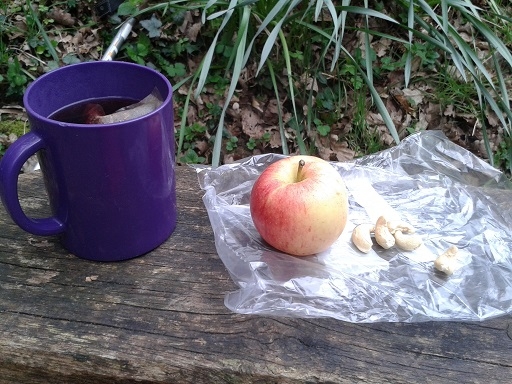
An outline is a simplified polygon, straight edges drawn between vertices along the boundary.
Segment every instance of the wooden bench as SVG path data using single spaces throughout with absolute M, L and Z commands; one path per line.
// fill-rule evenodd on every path
M 507 383 L 512 381 L 512 315 L 478 323 L 445 322 L 353 324 L 331 319 L 296 319 L 241 315 L 230 312 L 223 303 L 225 293 L 237 290 L 216 252 L 212 231 L 194 170 L 187 167 L 177 167 L 179 221 L 176 231 L 165 244 L 143 257 L 116 263 L 99 263 L 82 260 L 67 253 L 55 238 L 37 237 L 26 233 L 13 224 L 2 207 L 0 211 L 0 383 L 56 383 L 323 383 Z M 25 211 L 45 216 L 48 209 L 40 172 L 20 176 L 20 193 Z

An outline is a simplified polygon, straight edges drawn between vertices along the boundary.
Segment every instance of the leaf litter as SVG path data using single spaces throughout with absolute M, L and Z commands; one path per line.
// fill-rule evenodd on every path
M 454 104 L 441 105 L 435 98 L 436 90 L 428 83 L 429 71 L 421 67 L 419 60 L 415 59 L 409 87 L 405 88 L 403 71 L 390 71 L 384 78 L 378 79 L 375 85 L 387 108 L 401 138 L 420 130 L 441 130 L 453 141 L 484 159 L 488 157 L 484 145 L 481 122 L 474 114 L 463 111 Z M 290 154 L 298 153 L 296 142 L 296 132 L 288 123 L 294 119 L 285 91 L 278 101 L 272 91 L 263 91 L 257 84 L 254 64 L 249 63 L 239 81 L 239 88 L 230 102 L 225 122 L 226 142 L 236 137 L 236 143 L 231 150 L 224 150 L 223 162 L 228 163 L 253 155 L 264 153 L 283 153 L 283 146 L 279 125 L 279 107 L 280 103 L 285 132 L 286 149 Z M 86 2 L 77 2 L 76 17 L 67 11 L 64 5 L 50 6 L 44 17 L 54 21 L 46 26 L 49 37 L 58 43 L 56 49 L 64 63 L 66 56 L 82 61 L 100 59 L 102 50 L 111 42 L 103 39 L 112 35 L 109 22 L 101 23 L 95 18 L 91 5 Z M 317 130 L 305 131 L 303 137 L 317 155 L 327 160 L 346 161 L 365 154 L 351 144 L 349 137 L 354 128 L 357 95 L 355 90 L 347 89 L 339 119 L 330 125 L 328 135 L 320 135 Z M 222 92 L 208 85 L 198 98 L 192 99 L 187 112 L 187 126 L 197 123 L 209 127 L 201 134 L 196 137 L 193 144 L 194 150 L 208 162 L 213 147 L 211 127 L 215 126 L 218 120 L 218 111 L 222 108 L 227 88 Z M 129 38 L 133 41 L 140 34 L 149 34 L 149 38 L 158 38 L 171 43 L 183 38 L 195 43 L 201 33 L 202 24 L 199 11 L 187 11 L 172 35 L 165 33 L 170 25 L 162 25 L 162 21 L 154 14 L 137 24 Z M 368 130 L 380 140 L 380 150 L 395 144 L 381 116 L 371 106 L 371 98 L 365 100 L 367 111 L 364 123 Z M 16 51 L 16 57 L 26 67 L 40 74 L 49 70 L 49 64 L 35 57 L 26 41 Z M 488 57 L 490 50 L 487 42 L 475 40 L 471 26 L 458 19 L 451 21 L 466 42 L 473 44 L 480 58 Z M 498 117 L 489 109 L 485 115 L 492 149 L 496 150 L 503 138 L 503 132 Z M 377 58 L 390 56 L 399 49 L 391 40 L 383 38 L 372 38 L 371 45 Z M 302 91 L 318 94 L 319 84 L 306 74 L 297 74 L 296 86 Z M 8 36 L 11 41 L 21 41 L 27 22 L 22 14 L 11 15 L 11 20 L 18 27 Z M 359 32 L 347 33 L 346 44 L 348 50 L 357 46 L 364 50 L 363 36 Z M 11 115 L 13 105 L 0 105 L 0 120 L 19 117 L 19 110 Z M 187 76 L 199 67 L 201 55 L 187 56 Z M 181 114 L 175 113 L 175 130 L 180 130 Z M 188 91 L 186 83 L 176 92 L 180 95 L 186 95 Z M 296 100 L 298 107 L 307 114 L 307 105 Z M 283 86 L 288 81 L 283 73 L 278 80 Z M 181 111 L 182 101 L 175 101 L 175 109 Z M 379 29 L 378 20 L 372 20 L 372 28 Z M 15 0 L 12 6 L 22 6 L 24 2 Z M 510 73 L 506 83 L 512 84 Z M 90 18 L 99 23 L 89 23 Z

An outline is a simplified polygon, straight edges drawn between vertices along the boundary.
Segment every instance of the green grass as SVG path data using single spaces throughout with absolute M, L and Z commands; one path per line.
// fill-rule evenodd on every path
M 503 169 L 511 167 L 511 136 L 510 81 L 512 70 L 512 24 L 510 3 L 502 0 L 487 0 L 480 9 L 468 0 L 401 0 L 394 2 L 303 0 L 186 1 L 182 0 L 157 1 L 127 0 L 120 7 L 116 16 L 107 21 L 96 22 L 92 17 L 82 21 L 108 40 L 119 23 L 130 15 L 139 20 L 137 36 L 128 40 L 117 58 L 155 67 L 169 77 L 175 86 L 180 123 L 177 127 L 178 160 L 185 162 L 206 162 L 218 167 L 222 162 L 223 154 L 241 150 L 268 149 L 268 140 L 234 135 L 228 129 L 232 122 L 228 113 L 233 101 L 244 96 L 239 80 L 249 73 L 248 90 L 264 100 L 278 99 L 278 126 L 281 152 L 316 153 L 318 146 L 315 137 L 329 138 L 333 128 L 349 118 L 351 129 L 340 136 L 359 156 L 386 148 L 375 128 L 367 123 L 368 112 L 380 114 L 385 128 L 396 144 L 413 128 L 396 128 L 386 103 L 391 87 L 406 88 L 426 84 L 434 90 L 429 99 L 444 106 L 452 104 L 458 113 L 475 115 L 478 130 L 483 134 L 490 162 Z M 93 7 L 94 1 L 49 3 L 27 0 L 0 4 L 0 25 L 4 36 L 0 42 L 0 89 L 12 100 L 19 100 L 29 82 L 44 72 L 66 63 L 58 37 L 65 31 L 45 15 L 44 9 L 59 5 L 81 16 Z M 188 39 L 179 29 L 184 19 L 191 15 L 201 20 L 202 26 L 195 40 Z M 497 120 L 503 140 L 494 153 L 487 133 L 497 128 L 489 125 L 485 116 L 491 112 Z M 396 84 L 386 83 L 394 73 L 401 73 L 401 80 Z M 15 22 L 15 15 L 24 16 L 25 29 L 21 29 Z M 212 148 L 206 152 L 198 149 L 198 141 L 206 142 Z M 375 50 L 379 41 L 388 47 L 383 54 Z M 193 108 L 197 109 L 199 121 L 189 121 Z M 199 109 L 198 104 L 204 97 L 209 102 Z M 14 45 L 6 36 L 17 36 Z M 88 60 L 78 55 L 72 60 Z M 36 12 L 32 5 L 40 5 Z

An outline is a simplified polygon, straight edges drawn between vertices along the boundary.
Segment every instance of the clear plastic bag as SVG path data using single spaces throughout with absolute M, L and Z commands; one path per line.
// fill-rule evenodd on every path
M 231 311 L 246 314 L 299 317 L 331 317 L 350 322 L 415 322 L 435 320 L 464 321 L 483 320 L 512 312 L 512 186 L 503 174 L 461 147 L 454 144 L 439 131 L 426 131 L 409 137 L 393 148 L 346 163 L 333 163 L 343 178 L 349 191 L 349 221 L 343 233 L 330 250 L 309 257 L 294 257 L 275 250 L 262 241 L 252 222 L 249 206 L 249 198 L 253 183 L 266 167 L 283 156 L 274 154 L 251 157 L 240 162 L 215 168 L 197 167 L 200 186 L 205 192 L 203 199 L 213 228 L 217 252 L 239 289 L 226 295 L 225 304 Z M 360 253 L 351 243 L 350 238 L 354 225 L 375 221 L 381 214 L 411 222 L 423 239 L 425 245 L 412 252 L 400 251 L 394 247 L 388 250 L 375 246 L 369 254 Z M 447 276 L 435 270 L 433 260 L 451 245 L 459 247 L 459 267 L 453 275 Z

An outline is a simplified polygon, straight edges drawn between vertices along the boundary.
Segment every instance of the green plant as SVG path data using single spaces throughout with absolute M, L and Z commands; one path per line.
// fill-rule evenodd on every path
M 13 58 L 7 62 L 7 68 L 6 79 L 8 83 L 8 88 L 5 96 L 21 96 L 25 89 L 28 82 L 28 76 L 24 72 L 17 58 Z
M 321 120 L 317 118 L 315 118 L 314 121 L 318 134 L 322 136 L 326 136 L 329 134 L 330 130 L 330 126 L 326 124 L 323 124 Z
M 34 80 L 40 74 L 58 67 L 61 63 L 68 64 L 76 61 L 76 55 L 60 55 L 57 50 L 58 40 L 56 34 L 48 31 L 55 28 L 54 20 L 46 15 L 52 7 L 62 5 L 58 3 L 51 4 L 47 2 L 26 0 L 19 2 L 0 2 L 0 74 L 0 85 L 6 88 L 5 94 L 9 100 L 19 100 L 30 80 Z M 71 7 L 75 6 L 75 1 L 69 1 L 66 6 Z
M 182 163 L 189 164 L 200 164 L 204 162 L 206 160 L 205 157 L 200 156 L 191 148 L 189 148 L 185 153 L 184 155 L 180 157 L 179 161 Z
M 414 57 L 418 58 L 420 61 L 420 68 L 426 68 L 433 69 L 438 62 L 440 55 L 436 50 L 433 45 L 427 42 L 414 42 L 410 48 L 410 54 Z
M 360 90 L 364 85 L 364 81 L 357 68 L 355 64 L 350 62 L 346 63 L 341 67 L 340 72 L 341 76 L 348 78 L 350 83 L 354 90 Z
M 276 99 L 281 151 L 287 155 L 289 149 L 303 153 L 315 153 L 314 137 L 327 135 L 327 127 L 337 127 L 335 133 L 361 155 L 382 146 L 379 133 L 368 122 L 368 111 L 379 113 L 393 140 L 398 143 L 399 137 L 384 100 L 390 97 L 389 90 L 395 87 L 407 88 L 428 84 L 430 102 L 454 106 L 455 111 L 476 116 L 489 155 L 495 145 L 488 140 L 495 132 L 497 119 L 505 141 L 511 137 L 510 82 L 512 63 L 512 9 L 506 0 L 492 0 L 477 3 L 466 0 L 400 0 L 392 3 L 343 0 L 258 0 L 202 0 L 193 2 L 182 0 L 155 1 L 125 0 L 119 8 L 118 15 L 107 22 L 81 18 L 81 25 L 91 26 L 107 39 L 112 39 L 111 24 L 117 24 L 128 15 L 137 18 L 136 30 L 125 44 L 118 58 L 154 67 L 170 78 L 175 90 L 175 99 L 181 115 L 178 144 L 179 157 L 190 150 L 203 154 L 195 147 L 196 139 L 213 144 L 212 165 L 219 165 L 229 134 L 224 125 L 234 123 L 226 113 L 235 97 L 257 96 L 263 100 Z M 63 0 L 57 3 L 34 0 L 0 2 L 0 91 L 11 98 L 19 98 L 30 80 L 56 66 L 80 61 L 84 57 L 66 50 L 60 39 L 61 30 L 46 12 L 56 6 L 92 9 L 93 1 Z M 193 141 L 187 120 L 195 114 L 187 112 L 192 103 L 203 130 Z M 201 19 L 200 33 L 195 38 L 182 32 L 181 25 L 192 17 L 195 22 Z M 264 139 L 249 139 L 241 150 L 267 146 Z M 13 20 L 13 12 L 22 15 L 25 24 L 22 29 Z M 510 162 L 498 161 L 502 154 L 488 158 L 498 166 L 510 166 Z M 492 126 L 487 126 L 485 114 L 493 114 Z M 343 129 L 348 120 L 353 128 L 349 133 Z M 387 49 L 378 50 L 379 41 Z
M 455 0 L 435 1 L 428 3 L 423 0 L 415 1 L 400 1 L 401 5 L 409 10 L 408 26 L 409 30 L 409 44 L 413 45 L 413 38 L 427 41 L 438 48 L 443 59 L 450 61 L 456 69 L 463 81 L 471 82 L 477 94 L 477 99 L 482 111 L 488 108 L 496 114 L 507 136 L 512 134 L 511 130 L 512 112 L 509 101 L 508 92 L 502 73 L 502 64 L 510 69 L 512 65 L 512 53 L 492 30 L 487 22 L 481 17 L 482 9 L 468 1 L 464 2 Z M 484 63 L 478 55 L 475 48 L 466 41 L 451 21 L 454 14 L 472 26 L 474 35 L 488 42 L 490 49 L 490 54 Z M 411 68 L 412 50 L 409 50 L 406 68 L 406 79 L 410 78 Z M 494 162 L 484 124 L 483 129 L 486 146 L 491 163 Z M 434 11 L 435 6 L 439 8 L 439 14 Z M 485 124 L 485 119 L 480 120 Z
M 258 147 L 264 147 L 269 141 L 271 137 L 271 135 L 269 132 L 265 132 L 262 136 L 262 137 L 257 139 L 252 137 L 247 141 L 246 146 L 251 151 Z
M 257 143 L 256 139 L 251 137 L 246 144 L 246 145 L 249 150 L 253 150 L 257 147 Z
M 150 38 L 145 34 L 139 34 L 137 41 L 131 44 L 127 44 L 123 47 L 126 53 L 130 59 L 139 64 L 144 65 L 146 61 L 146 59 L 149 55 L 151 51 L 151 45 Z
M 355 108 L 354 117 L 352 120 L 352 128 L 347 137 L 350 147 L 354 149 L 359 156 L 366 154 L 370 154 L 382 150 L 382 144 L 379 136 L 376 131 L 369 128 L 366 118 L 368 112 L 368 108 L 365 91 L 361 90 L 355 94 L 356 107 Z
M 495 151 L 493 160 L 496 166 L 500 168 L 508 170 L 509 177 L 510 175 L 510 169 L 512 169 L 512 140 L 510 137 L 506 137 L 503 141 L 500 142 L 498 147 Z
M 473 84 L 464 81 L 455 73 L 451 67 L 442 67 L 439 71 L 439 76 L 431 80 L 431 84 L 433 84 L 435 88 L 435 97 L 440 103 L 443 109 L 450 105 L 457 111 L 478 116 L 480 106 L 478 102 L 478 94 Z
M 202 136 L 206 131 L 206 127 L 200 123 L 196 122 L 190 126 L 186 126 L 184 129 L 185 133 L 184 132 L 184 137 L 187 142 L 192 142 L 196 140 Z
M 238 138 L 236 136 L 232 136 L 227 140 L 226 145 L 226 149 L 229 153 L 230 152 L 234 151 L 237 147 L 238 142 Z
M 161 55 L 157 53 L 153 52 L 153 54 L 157 60 L 159 66 L 162 70 L 164 72 L 172 79 L 176 78 L 180 78 L 186 75 L 186 68 L 184 64 L 179 62 L 171 63 Z
M 259 71 L 266 64 L 273 49 L 280 46 L 288 78 L 289 90 L 295 122 L 289 124 L 296 129 L 297 145 L 302 153 L 307 151 L 301 137 L 303 132 L 295 102 L 292 69 L 290 52 L 298 52 L 290 48 L 284 32 L 286 27 L 292 28 L 298 24 L 328 39 L 323 52 L 332 52 L 331 72 L 339 66 L 338 59 L 343 55 L 345 62 L 338 74 L 352 75 L 352 87 L 361 88 L 360 77 L 366 85 L 375 107 L 381 115 L 395 141 L 400 141 L 394 124 L 374 84 L 373 64 L 375 60 L 370 43 L 370 35 L 391 39 L 402 44 L 405 48 L 404 65 L 405 87 L 410 83 L 413 59 L 417 57 L 423 67 L 432 68 L 441 61 L 449 60 L 464 79 L 471 82 L 476 90 L 479 103 L 487 106 L 496 113 L 506 131 L 509 135 L 511 114 L 505 85 L 502 79 L 498 55 L 509 68 L 512 64 L 512 56 L 504 44 L 496 36 L 480 16 L 481 9 L 471 3 L 452 0 L 427 2 L 423 0 L 400 1 L 391 9 L 396 14 L 406 14 L 403 25 L 394 18 L 369 8 L 368 1 L 364 1 L 364 7 L 351 6 L 349 0 L 343 0 L 339 6 L 330 1 L 310 2 L 308 6 L 299 1 L 284 1 L 266 2 L 265 6 L 254 5 L 250 2 L 241 5 L 232 0 L 226 8 L 208 15 L 210 19 L 222 17 L 222 23 L 212 45 L 216 45 L 218 37 L 231 18 L 238 16 L 239 28 L 230 66 L 232 79 L 228 99 L 233 95 L 237 79 L 250 56 L 258 38 L 264 30 L 269 29 L 268 36 L 262 48 L 258 66 Z M 479 36 L 488 41 L 494 50 L 492 60 L 497 76 L 493 76 L 472 48 L 461 36 L 450 20 L 454 14 L 471 24 Z M 360 61 L 356 52 L 349 52 L 341 42 L 348 28 L 347 23 L 349 13 L 362 15 L 365 21 L 364 27 L 359 30 L 363 33 L 363 43 L 365 54 Z M 406 39 L 383 33 L 377 33 L 368 28 L 369 17 L 379 18 L 402 28 L 406 34 Z M 213 47 L 205 56 L 197 89 L 201 90 L 210 68 L 214 51 Z M 214 149 L 214 165 L 219 164 L 218 147 L 224 123 L 226 103 L 218 125 L 216 145 Z M 314 24 L 323 10 L 331 15 L 332 24 L 323 29 Z M 221 3 L 212 1 L 208 7 Z M 257 28 L 251 37 L 248 32 Z M 254 27 L 250 23 L 254 20 L 258 21 Z M 203 12 L 206 21 L 207 6 Z
M 58 66 L 59 60 L 59 56 L 56 50 L 57 42 L 51 39 L 47 33 L 43 20 L 43 23 L 40 18 L 40 14 L 33 5 L 33 1 L 27 0 L 26 9 L 26 23 L 30 32 L 27 39 L 28 43 L 35 51 L 37 55 L 53 59 L 53 63 L 51 65 L 54 67 Z M 44 4 L 43 9 L 44 11 Z

